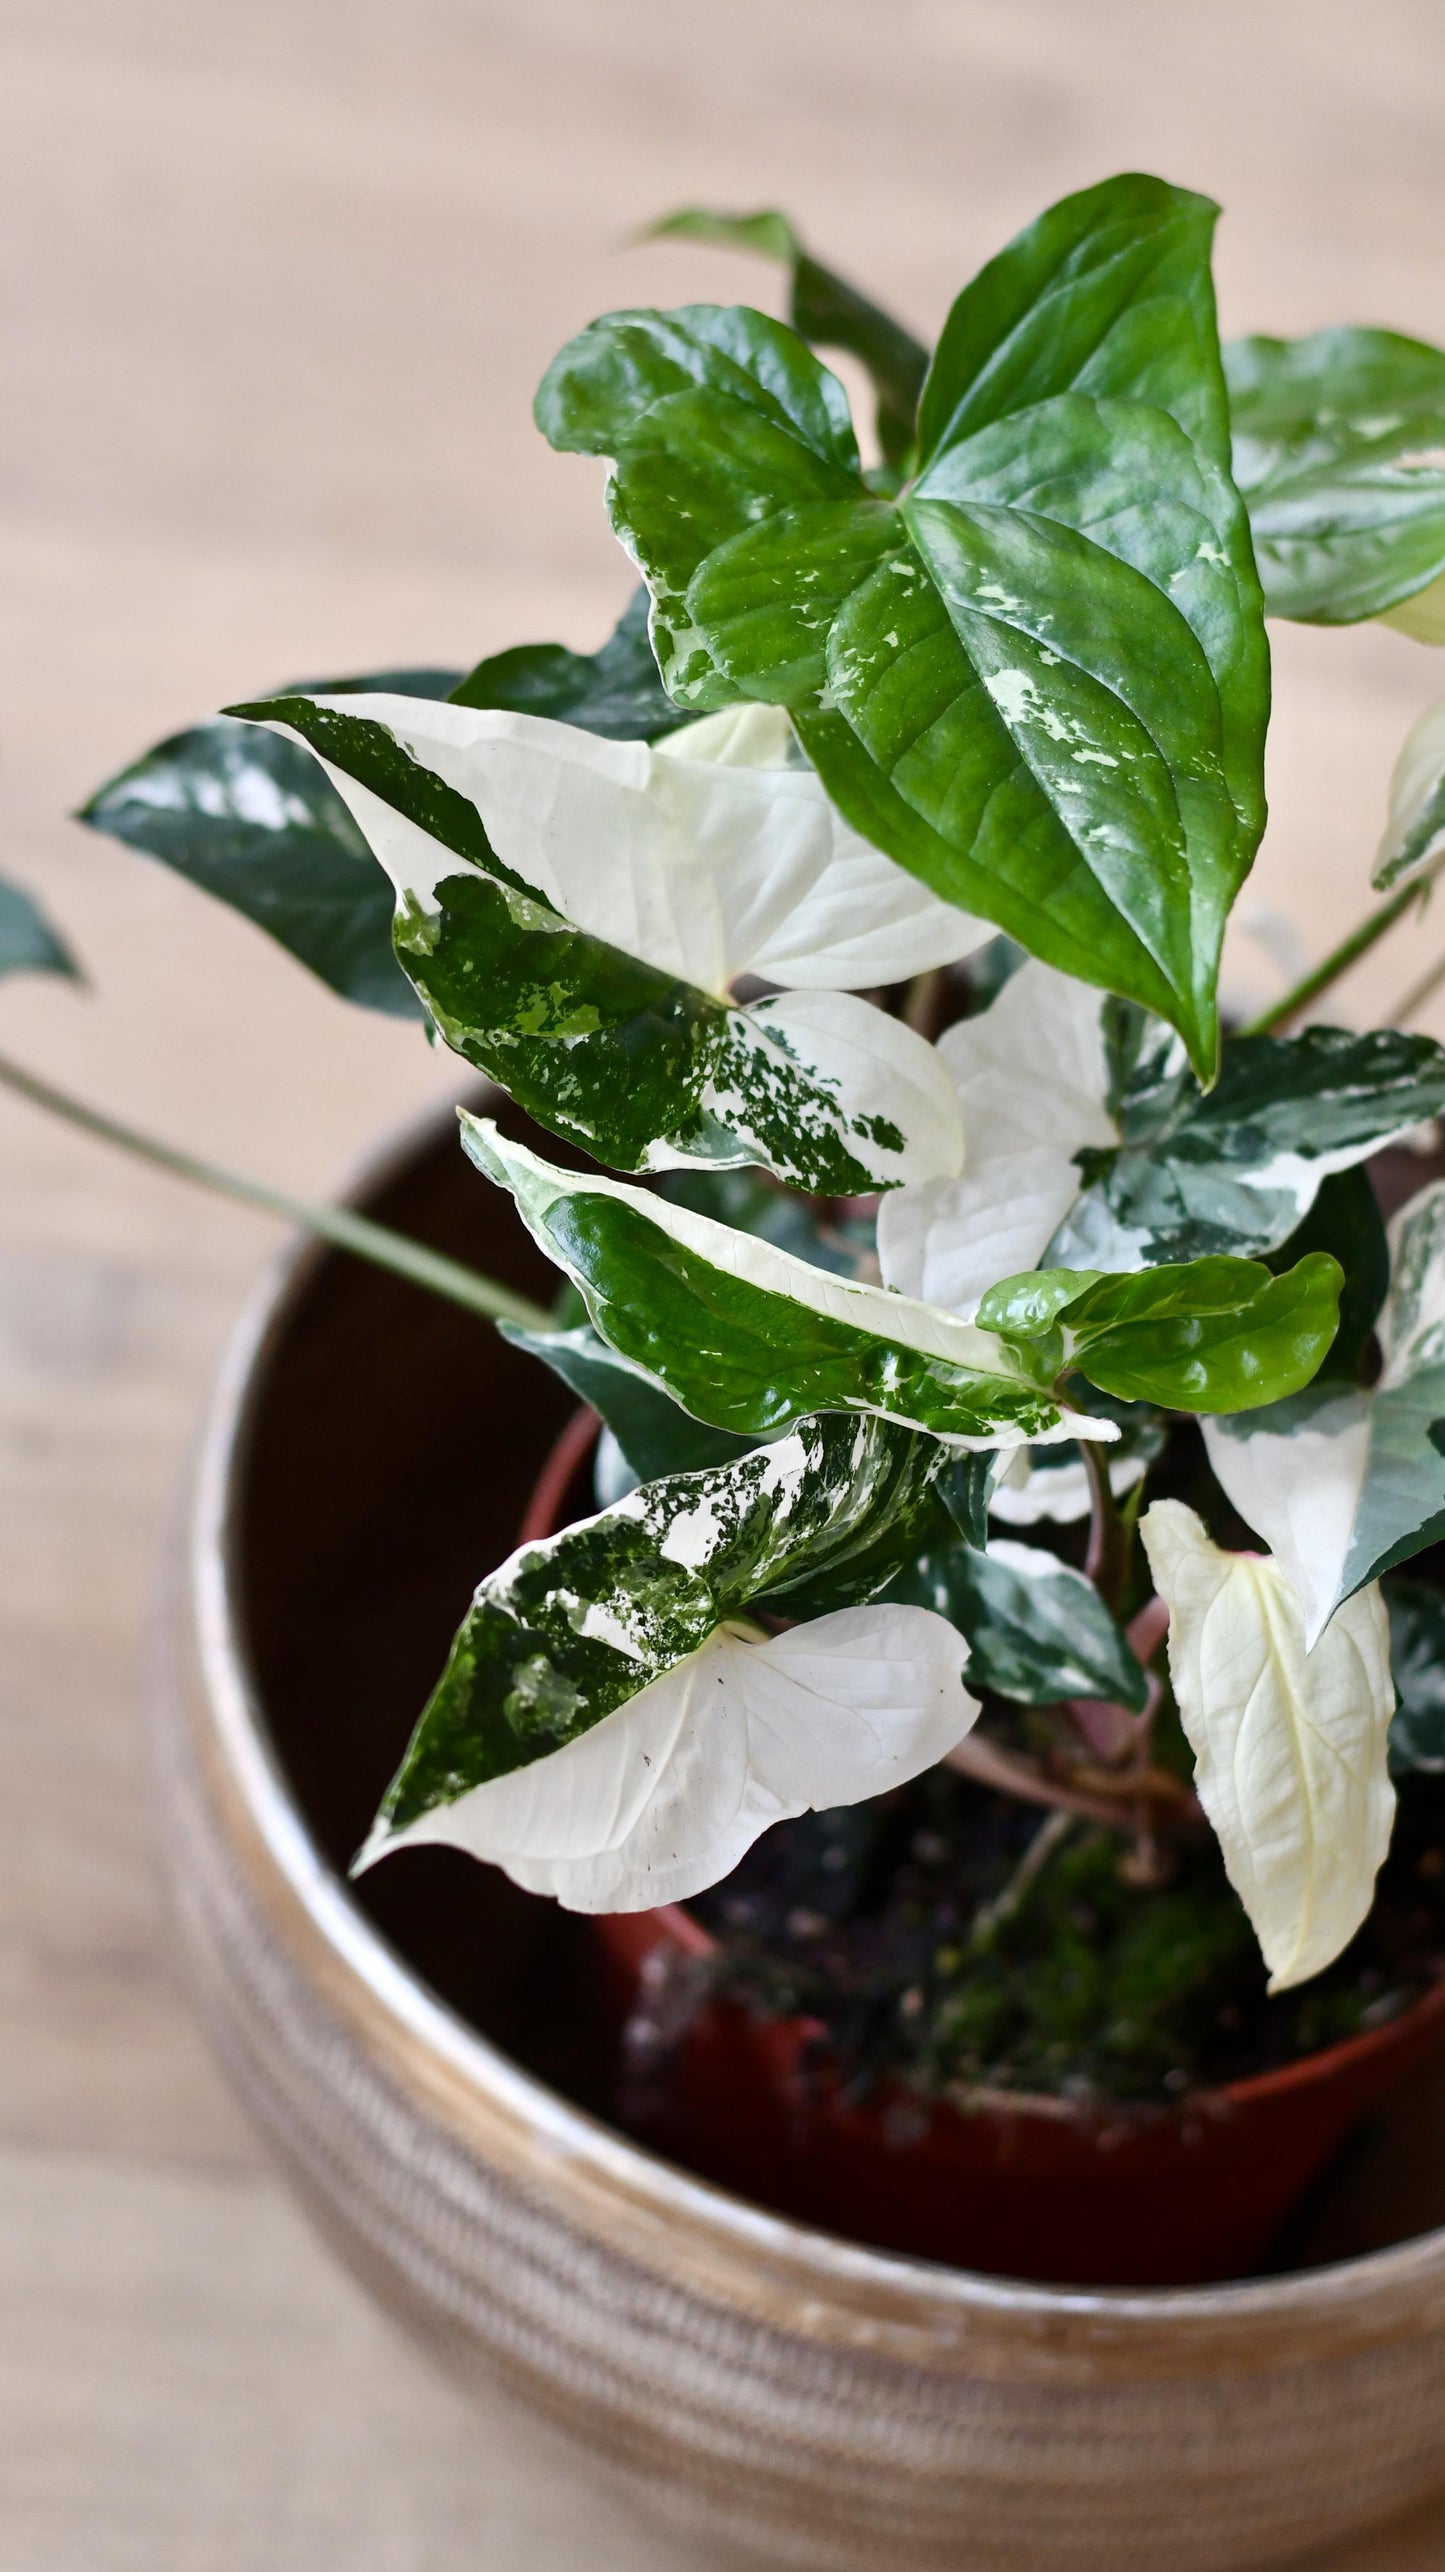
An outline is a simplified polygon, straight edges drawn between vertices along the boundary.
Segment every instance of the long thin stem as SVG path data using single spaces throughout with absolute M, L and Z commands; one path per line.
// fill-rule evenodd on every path
M 547 1310 L 501 1284 L 349 1209 L 293 1196 L 168 1145 L 89 1106 L 0 1055 L 0 1084 L 77 1128 L 179 1178 L 273 1214 L 377 1266 L 383 1267 L 490 1320 L 510 1319 L 531 1329 L 552 1327 Z
M 1346 973 L 1386 933 L 1412 904 L 1425 899 L 1445 863 L 1444 849 L 1429 864 L 1383 902 L 1303 978 L 1238 1032 L 1247 1036 L 1269 1033 L 1288 1022 Z

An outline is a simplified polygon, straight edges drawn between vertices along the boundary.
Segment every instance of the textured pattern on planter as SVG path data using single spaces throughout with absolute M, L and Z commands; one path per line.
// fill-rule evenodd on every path
M 1128 2295 L 1013 2287 L 839 2244 L 691 2182 L 569 2106 L 445 2010 L 377 1935 L 315 1847 L 266 1742 L 235 1617 L 229 1524 L 244 1437 L 302 1288 L 324 1291 L 328 1266 L 305 1254 L 258 1305 L 232 1349 L 201 1471 L 193 1562 L 173 1579 L 155 1707 L 165 1838 L 184 1933 L 208 2016 L 238 2086 L 343 2256 L 455 2367 L 498 2372 L 622 2467 L 673 2515 L 768 2561 L 855 2572 L 908 2560 L 924 2572 L 1068 2566 L 1070 2572 L 1121 2572 L 1165 2561 L 1178 2572 L 1263 2564 L 1401 2509 L 1445 2482 L 1438 2395 L 1445 2368 L 1445 2235 L 1330 2269 L 1230 2288 Z M 501 1369 L 526 1363 L 488 1338 L 478 1363 Z

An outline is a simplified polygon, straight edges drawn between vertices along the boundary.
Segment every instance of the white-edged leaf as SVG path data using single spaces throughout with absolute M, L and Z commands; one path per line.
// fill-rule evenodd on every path
M 1004 1447 L 1076 1436 L 1112 1440 L 1119 1434 L 1113 1422 L 1064 1411 L 998 1337 L 927 1305 L 822 1270 L 757 1235 L 737 1231 L 654 1193 L 594 1174 L 565 1171 L 505 1138 L 491 1121 L 462 1112 L 464 1147 L 489 1178 L 511 1190 L 533 1238 L 582 1291 L 592 1322 L 607 1343 L 647 1371 L 696 1417 L 740 1435 L 761 1436 L 815 1412 L 851 1411 L 893 1419 L 963 1446 Z
M 964 1124 L 964 1173 L 924 1181 L 891 1194 L 879 1212 L 879 1258 L 886 1284 L 971 1319 L 989 1286 L 1036 1266 L 1078 1196 L 1081 1182 L 1074 1155 L 1086 1147 L 1111 1147 L 1119 1138 L 1106 1106 L 1108 1080 L 1101 1026 L 1104 997 L 1098 990 L 1036 961 L 1012 975 L 988 1009 L 947 1031 L 937 1049 L 956 1086 Z
M 861 979 L 976 942 L 976 925 L 953 913 L 939 950 L 946 908 L 847 830 L 805 766 L 741 765 L 609 738 L 525 713 L 444 703 L 418 717 L 412 698 L 296 695 L 231 710 L 304 742 L 325 767 L 397 892 L 396 952 L 445 1042 L 501 1083 L 537 1120 L 616 1167 L 635 1170 L 757 1162 L 809 1192 L 851 1195 L 957 1169 L 961 1150 L 956 1102 L 942 1066 L 912 1030 L 833 986 L 853 972 L 798 943 L 798 917 L 812 905 L 819 937 L 842 934 L 839 900 L 871 904 L 882 942 L 854 960 Z M 731 979 L 751 969 L 803 987 L 751 1010 L 732 1002 Z M 842 897 L 825 882 L 836 860 L 847 880 Z
M 857 1802 L 900 1785 L 940 1759 L 970 1728 L 979 1709 L 962 1684 L 967 1645 L 945 1618 L 918 1607 L 876 1605 L 839 1610 L 774 1637 L 721 1627 L 699 1649 L 564 1747 L 432 1809 L 370 1851 L 439 1841 L 499 1866 L 521 1886 L 582 1912 L 635 1911 L 695 1895 L 729 1873 L 764 1829 L 801 1812 Z
M 1377 889 L 1387 889 L 1445 851 L 1445 700 L 1426 709 L 1406 737 L 1390 780 L 1387 821 L 1371 879 Z
M 1244 1520 L 1269 1546 L 1302 1605 L 1307 1648 L 1313 1648 L 1340 1602 L 1445 1534 L 1445 1183 L 1436 1183 L 1405 1204 L 1388 1227 L 1392 1281 L 1376 1325 L 1385 1362 L 1378 1383 L 1368 1392 L 1332 1383 L 1316 1384 L 1283 1402 L 1237 1418 L 1205 1420 L 1204 1439 L 1215 1476 Z
M 383 726 L 414 760 L 475 807 L 496 857 L 577 927 L 719 998 L 746 972 L 788 987 L 861 988 L 955 960 L 986 941 L 992 929 L 944 902 L 849 827 L 809 766 L 779 758 L 776 727 L 739 725 L 731 714 L 650 744 L 610 740 L 569 724 L 520 713 L 383 697 L 317 698 L 312 702 Z M 381 856 L 403 900 L 433 912 L 436 884 L 455 869 L 451 853 L 399 813 Z M 337 768 L 332 777 L 369 838 L 378 817 L 358 807 L 353 782 Z
M 1387 1772 L 1387 1739 L 1396 1696 L 1390 1674 L 1388 1619 L 1376 1584 L 1342 1605 L 1308 1656 L 1300 1604 L 1280 1565 L 1267 1558 L 1226 1554 L 1212 1544 L 1196 1514 L 1179 1501 L 1157 1501 L 1140 1523 L 1156 1586 L 1170 1609 L 1169 1662 L 1181 1718 L 1195 1756 L 1197 1793 L 1221 1844 L 1227 1873 L 1253 1924 L 1270 1974 L 1270 1991 L 1287 1989 L 1322 1971 L 1347 1945 L 1371 1909 L 1376 1875 L 1388 1848 L 1396 1799 Z

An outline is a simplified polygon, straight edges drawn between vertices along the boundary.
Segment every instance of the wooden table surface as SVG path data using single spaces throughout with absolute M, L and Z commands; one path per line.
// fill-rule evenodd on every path
M 494 0 L 3 0 L 0 10 L 1 369 L 0 870 L 38 886 L 86 960 L 91 987 L 6 986 L 4 1047 L 139 1122 L 292 1185 L 324 1186 L 373 1131 L 450 1081 L 412 1031 L 346 1010 L 242 923 L 64 818 L 92 784 L 170 726 L 295 673 L 471 657 L 523 638 L 596 642 L 628 588 L 590 465 L 552 457 L 529 426 L 530 391 L 557 344 L 615 302 L 771 295 L 765 272 L 693 249 L 624 247 L 630 227 L 681 200 L 787 204 L 822 250 L 929 327 L 976 264 L 1051 197 L 1123 165 L 1154 166 L 1227 202 L 1218 263 L 1225 327 L 1294 331 L 1352 318 L 1445 337 L 1445 32 L 1436 0 L 728 0 L 670 12 L 646 0 Z M 293 2213 L 193 2031 L 154 1874 L 138 1713 L 151 1570 L 209 1371 L 270 1236 L 264 1223 L 127 1164 L 0 1096 L 0 2538 L 0 2572 L 701 2572 L 705 2558 L 646 2526 L 534 2423 L 464 2403 L 374 2314 Z M 1273 822 L 1253 894 L 1317 950 L 1361 909 L 1388 768 L 1407 720 L 1445 686 L 1445 662 L 1388 633 L 1290 631 L 1279 636 Z M 1445 2564 L 1445 2510 L 1328 2558 L 1338 2572 Z M 1359 1009 L 1389 1000 L 1429 952 L 1409 930 L 1345 998 Z M 1233 975 L 1263 992 L 1271 970 L 1243 940 Z

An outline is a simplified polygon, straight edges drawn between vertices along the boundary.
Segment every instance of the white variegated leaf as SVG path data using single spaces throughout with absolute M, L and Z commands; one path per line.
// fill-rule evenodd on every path
M 1382 890 L 1409 875 L 1445 850 L 1445 700 L 1426 708 L 1407 736 L 1390 779 L 1387 823 L 1376 857 L 1372 881 Z
M 1266 1544 L 1294 1590 L 1304 1616 L 1306 1650 L 1314 1648 L 1339 1602 L 1359 1503 L 1369 1462 L 1371 1403 L 1369 1395 L 1350 1387 L 1315 1386 L 1260 1414 L 1207 1419 L 1202 1423 L 1210 1467 L 1242 1519 Z
M 845 824 L 810 767 L 777 761 L 774 728 L 749 730 L 725 715 L 711 744 L 707 725 L 692 726 L 671 746 L 611 740 L 543 716 L 360 693 L 313 703 L 384 726 L 413 759 L 476 807 L 496 856 L 565 918 L 587 932 L 719 998 L 746 972 L 788 987 L 862 988 L 957 959 L 993 932 L 935 896 Z M 338 768 L 328 770 L 405 901 L 432 911 L 437 884 L 458 870 L 456 858 L 415 823 L 396 813 L 384 826 L 368 793 Z
M 1226 1869 L 1259 1938 L 1273 1992 L 1289 1988 L 1322 1971 L 1347 1945 L 1371 1909 L 1376 1875 L 1388 1848 L 1395 1802 L 1385 1751 L 1396 1696 L 1390 1674 L 1388 1619 L 1376 1584 L 1359 1592 L 1338 1610 L 1312 1652 L 1307 1653 L 1303 1615 L 1295 1592 L 1277 1561 L 1223 1552 L 1212 1544 L 1196 1514 L 1179 1501 L 1156 1501 L 1140 1525 L 1156 1587 L 1169 1608 L 1169 1661 L 1180 1716 L 1195 1756 L 1197 1793 L 1221 1843 Z
M 562 1748 L 440 1805 L 398 1833 L 381 1833 L 367 1860 L 398 1846 L 443 1842 L 503 1868 L 515 1883 L 583 1912 L 633 1911 L 695 1895 L 726 1876 L 769 1825 L 802 1812 L 859 1802 L 905 1782 L 941 1758 L 969 1731 L 979 1709 L 962 1684 L 967 1645 L 944 1617 L 914 1606 L 845 1608 L 767 1639 L 745 1626 L 722 1626 L 694 1653 Z
M 926 1304 L 824 1270 L 757 1235 L 732 1228 L 652 1193 L 599 1175 L 562 1170 L 502 1135 L 493 1122 L 462 1112 L 465 1149 L 490 1178 L 511 1190 L 532 1236 L 583 1292 L 594 1327 L 622 1355 L 647 1368 L 684 1408 L 716 1427 L 758 1436 L 814 1412 L 851 1411 L 890 1418 L 967 1448 L 1003 1448 L 1075 1437 L 1112 1441 L 1119 1435 L 1114 1422 L 1062 1410 L 1000 1337 Z
M 1372 1391 L 1321 1383 L 1254 1413 L 1204 1421 L 1205 1442 L 1213 1472 L 1243 1520 L 1270 1548 L 1303 1607 L 1307 1649 L 1313 1649 L 1341 1600 L 1445 1531 L 1445 1461 L 1434 1434 L 1445 1415 L 1445 1183 L 1436 1183 L 1405 1204 L 1390 1224 L 1391 1284 L 1376 1326 L 1385 1364 Z
M 1115 1144 L 1117 1133 L 1105 1105 L 1107 1078 L 1101 1029 L 1102 993 L 1042 964 L 1031 961 L 1012 976 L 987 1010 L 947 1031 L 937 1048 L 954 1081 L 964 1121 L 964 1165 L 961 1177 L 943 1175 L 893 1193 L 879 1211 L 879 1257 L 886 1283 L 970 1319 L 985 1291 L 1001 1279 L 1035 1267 L 1079 1194 L 1078 1150 Z

